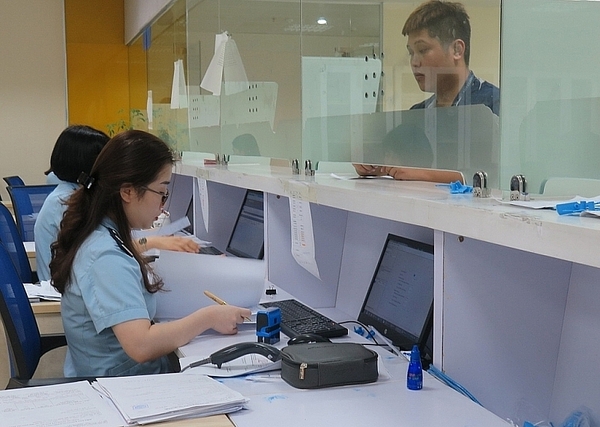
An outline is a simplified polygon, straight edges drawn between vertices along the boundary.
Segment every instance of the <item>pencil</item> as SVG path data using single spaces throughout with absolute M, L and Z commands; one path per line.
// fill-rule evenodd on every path
M 224 300 L 218 297 L 209 291 L 204 291 L 204 293 L 206 296 L 220 305 L 228 305 Z M 244 320 L 251 322 L 251 319 L 247 317 L 244 316 Z

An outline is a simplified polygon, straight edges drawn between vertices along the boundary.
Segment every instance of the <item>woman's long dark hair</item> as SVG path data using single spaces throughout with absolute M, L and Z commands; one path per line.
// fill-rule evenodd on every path
M 101 223 L 104 218 L 108 217 L 116 224 L 118 232 L 125 246 L 131 251 L 140 266 L 145 287 L 150 292 L 157 292 L 162 286 L 162 282 L 154 273 L 152 282 L 148 279 L 149 266 L 134 247 L 131 235 L 131 229 L 123 208 L 120 191 L 123 185 L 131 185 L 141 197 L 145 191 L 144 187 L 157 179 L 159 173 L 167 165 L 173 165 L 173 153 L 162 140 L 144 131 L 133 130 L 120 133 L 109 141 L 96 159 L 90 175 L 93 181 L 89 188 L 81 187 L 75 191 L 68 201 L 56 242 L 51 245 L 52 255 L 50 267 L 53 284 L 59 292 L 63 293 L 69 284 L 73 263 L 77 252 L 84 241 Z

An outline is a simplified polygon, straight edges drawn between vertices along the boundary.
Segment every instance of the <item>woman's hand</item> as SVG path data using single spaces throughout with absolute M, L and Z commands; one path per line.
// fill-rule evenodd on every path
M 237 334 L 237 324 L 243 323 L 245 319 L 251 317 L 251 312 L 249 309 L 228 305 L 215 305 L 204 308 L 210 318 L 211 328 L 216 331 L 223 334 Z
M 155 249 L 194 253 L 199 253 L 200 245 L 191 238 L 183 236 L 148 236 L 145 247 L 141 251 L 145 251 L 149 249 Z

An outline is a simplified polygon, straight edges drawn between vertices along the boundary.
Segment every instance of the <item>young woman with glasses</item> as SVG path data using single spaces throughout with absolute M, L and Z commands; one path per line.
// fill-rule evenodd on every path
M 228 335 L 236 333 L 238 324 L 251 314 L 248 309 L 225 305 L 214 305 L 200 309 L 184 318 L 170 322 L 155 324 L 152 320 L 156 310 L 155 294 L 164 286 L 161 280 L 151 269 L 132 240 L 131 230 L 149 228 L 159 213 L 168 196 L 167 187 L 170 182 L 173 159 L 172 153 L 162 140 L 146 132 L 133 130 L 120 133 L 110 140 L 98 157 L 89 175 L 80 179 L 81 186 L 69 199 L 57 240 L 52 246 L 52 259 L 50 266 L 53 283 L 62 295 L 61 313 L 68 344 L 68 356 L 65 363 L 65 376 L 118 376 L 170 372 L 167 355 L 209 328 Z

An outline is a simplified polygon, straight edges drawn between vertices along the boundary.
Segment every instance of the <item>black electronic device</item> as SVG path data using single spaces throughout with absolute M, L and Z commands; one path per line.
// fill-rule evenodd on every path
M 194 201 L 193 196 L 186 211 L 186 216 L 188 219 L 190 224 L 186 227 L 182 230 L 191 235 L 195 235 L 195 226 L 194 205 Z
M 226 248 L 226 253 L 242 258 L 263 259 L 264 255 L 264 217 L 263 194 L 261 191 L 247 189 L 246 193 Z M 224 254 L 223 252 L 212 246 L 201 247 L 199 254 L 218 255 Z
M 270 360 L 274 362 L 280 359 L 280 350 L 273 346 L 265 343 L 253 342 L 241 342 L 223 348 L 213 353 L 207 358 L 194 362 L 187 366 L 182 368 L 182 371 L 191 368 L 207 364 L 215 364 L 219 369 L 225 363 L 248 354 L 260 354 L 266 357 Z
M 327 338 L 317 334 L 309 333 L 301 334 L 289 339 L 286 345 L 291 345 L 308 343 L 327 342 L 332 342 Z
M 264 209 L 263 192 L 248 189 L 226 248 L 226 252 L 239 257 L 257 259 L 263 259 L 264 253 Z
M 302 303 L 294 299 L 287 299 L 289 300 L 272 301 L 260 303 L 264 307 L 279 307 L 281 311 L 281 329 L 288 337 L 292 338 L 298 335 L 312 333 L 329 338 L 343 336 L 348 334 L 348 330 L 344 327 L 331 319 L 325 316 Z
M 426 352 L 431 354 L 431 332 L 433 323 L 434 261 L 433 245 L 394 235 L 388 234 L 370 285 L 358 318 L 359 322 L 373 327 L 402 350 L 410 351 L 415 343 L 419 346 L 424 357 Z

